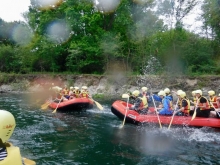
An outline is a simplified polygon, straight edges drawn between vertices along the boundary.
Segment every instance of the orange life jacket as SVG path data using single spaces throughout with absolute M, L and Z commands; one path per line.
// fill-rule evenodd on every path
M 217 96 L 216 96 L 211 97 L 213 98 L 209 97 L 209 100 L 212 106 L 213 104 L 214 108 L 218 108 L 217 101 Z
M 200 110 L 206 110 L 211 108 L 209 101 L 206 97 L 202 96 L 199 98 L 197 99 L 199 99 L 198 104 L 198 106 L 203 106 L 204 103 L 201 103 L 200 101 L 201 97 L 205 98 L 207 100 L 205 104 L 205 107 L 206 108 L 200 108 Z
M 189 114 L 190 108 L 190 102 L 188 98 L 183 98 L 181 99 L 180 108 L 182 108 L 182 102 L 184 99 L 187 103 L 187 106 L 185 106 L 183 111 L 181 111 L 185 114 Z

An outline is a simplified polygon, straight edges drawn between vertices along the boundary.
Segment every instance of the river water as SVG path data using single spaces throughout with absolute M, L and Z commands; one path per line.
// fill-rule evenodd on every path
M 13 134 L 9 141 L 19 147 L 22 155 L 37 162 L 37 165 L 183 165 L 220 164 L 220 160 L 219 156 L 220 150 L 220 130 L 212 128 L 197 128 L 179 127 L 171 126 L 171 130 L 167 130 L 167 125 L 160 129 L 158 125 L 145 125 L 139 126 L 125 123 L 124 127 L 120 128 L 122 121 L 111 113 L 111 105 L 112 101 L 104 102 L 99 101 L 104 107 L 103 112 L 95 107 L 90 110 L 79 112 L 71 112 L 53 114 L 51 110 L 40 110 L 40 105 L 33 100 L 31 102 L 29 94 L 0 94 L 0 109 L 4 109 L 10 111 L 15 117 L 17 125 Z

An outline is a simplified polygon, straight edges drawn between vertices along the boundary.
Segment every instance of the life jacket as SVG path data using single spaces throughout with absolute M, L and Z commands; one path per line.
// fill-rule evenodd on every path
M 6 147 L 7 152 L 7 156 L 4 160 L 0 161 L 0 165 L 22 165 L 22 158 L 20 153 L 20 149 L 19 148 L 12 145 L 10 147 Z
M 148 104 L 147 99 L 144 95 L 143 97 L 137 97 L 142 100 L 142 101 L 138 109 L 140 110 L 148 108 Z
M 82 94 L 81 92 L 80 97 L 84 98 L 88 98 L 88 93 L 86 91 L 82 91 Z
M 80 96 L 80 91 L 79 90 L 75 90 L 74 92 L 74 96 L 75 98 L 79 98 Z
M 198 104 L 199 106 L 203 106 L 203 103 L 200 103 L 200 101 L 201 97 L 205 98 L 207 100 L 205 104 L 206 104 L 205 108 L 200 108 L 200 110 L 204 110 L 212 108 L 211 107 L 209 101 L 206 97 L 202 96 L 199 98 L 197 99 L 199 99 Z
M 214 106 L 214 108 L 218 108 L 217 101 L 217 96 L 215 96 L 211 97 L 213 98 L 209 97 L 209 101 L 212 103 L 210 104 Z
M 189 114 L 190 108 L 190 102 L 188 98 L 185 98 L 181 99 L 180 109 L 181 107 L 182 109 L 182 102 L 184 99 L 187 103 L 187 106 L 183 108 L 185 109 L 182 111 L 184 114 Z
M 69 90 L 67 89 L 63 89 L 62 93 L 64 94 L 62 95 L 68 95 L 69 94 Z

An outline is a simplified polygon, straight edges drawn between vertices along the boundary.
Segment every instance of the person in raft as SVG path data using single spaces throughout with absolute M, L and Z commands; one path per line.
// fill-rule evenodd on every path
M 195 106 L 196 113 L 196 117 L 206 117 L 204 118 L 212 117 L 212 113 L 211 115 L 210 112 L 212 109 L 209 102 L 207 98 L 202 95 L 202 91 L 200 90 L 196 90 L 195 93 L 196 94 L 197 102 Z M 190 115 L 193 115 L 194 111 L 191 110 L 190 113 Z
M 175 114 L 179 116 L 189 116 L 190 106 L 190 102 L 188 98 L 186 97 L 186 93 L 183 91 L 182 91 L 178 93 L 178 95 L 180 103 L 179 108 L 176 112 L 175 110 Z
M 69 99 L 70 96 L 69 95 L 69 90 L 67 86 L 68 85 L 65 85 L 62 90 L 63 97 L 65 97 L 68 101 Z
M 191 95 L 192 93 L 192 99 L 190 100 L 191 106 L 190 105 L 190 110 L 194 110 L 195 107 L 197 102 L 196 94 L 194 93 L 197 91 L 193 90 L 195 91 L 192 91 Z
M 11 136 L 13 132 L 16 125 L 14 117 L 10 112 L 4 110 L 0 110 L 0 127 L 1 131 L 0 136 L 0 164 L 15 165 L 24 165 L 24 162 L 21 156 L 19 148 L 14 146 L 11 144 L 7 142 Z
M 173 112 L 172 107 L 173 109 L 172 102 L 171 100 L 170 102 L 170 98 L 168 95 L 167 97 L 165 93 L 162 89 L 159 93 L 158 91 L 158 95 L 153 94 L 155 95 L 153 95 L 154 100 L 158 101 L 162 103 L 162 107 L 157 109 L 160 111 L 156 113 L 160 114 L 158 115 L 172 115 Z
M 215 96 L 215 91 L 211 90 L 209 92 L 208 90 L 209 100 L 210 104 L 213 109 L 213 110 L 218 109 L 217 98 L 216 94 Z
M 146 97 L 148 103 L 149 103 L 153 100 L 151 100 L 150 93 L 146 91 L 149 89 L 146 87 L 142 87 L 141 90 L 142 91 L 140 95 L 143 97 Z
M 134 100 L 134 104 L 128 109 L 133 110 L 134 110 L 141 114 L 146 114 L 148 110 L 148 105 L 146 97 L 141 95 L 139 91 L 140 90 L 134 90 L 132 93 L 132 97 Z
M 171 102 L 172 100 L 173 102 L 173 97 L 171 93 L 169 88 L 165 88 L 164 91 L 166 95 L 166 97 L 167 95 Z
M 83 98 L 90 98 L 87 86 L 82 86 L 81 89 L 80 97 Z

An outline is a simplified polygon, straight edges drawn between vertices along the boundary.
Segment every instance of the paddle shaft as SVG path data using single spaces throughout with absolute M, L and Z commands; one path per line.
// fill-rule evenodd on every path
M 170 123 L 168 127 L 168 131 L 169 130 L 173 121 L 173 119 L 175 115 L 175 110 L 177 109 L 177 105 L 179 101 L 179 98 L 178 98 L 176 103 L 172 117 Z
M 58 104 L 57 105 L 56 109 L 51 113 L 56 113 L 58 107 L 63 97 L 64 96 L 62 96 Z
M 124 126 L 127 114 L 128 108 L 129 97 L 128 96 L 127 101 L 126 110 L 124 118 L 122 125 L 122 128 Z
M 99 103 L 93 99 L 91 98 L 92 101 L 95 102 L 96 106 L 101 110 L 103 110 L 103 106 Z
M 193 115 L 191 121 L 194 120 L 194 119 L 196 116 L 198 105 L 200 99 L 198 98 L 197 97 L 196 107 L 195 107 Z
M 162 127 L 161 122 L 158 114 L 157 111 L 156 105 L 154 100 L 153 96 L 151 96 L 152 98 L 155 109 L 155 110 L 158 120 L 160 127 L 161 129 Z

